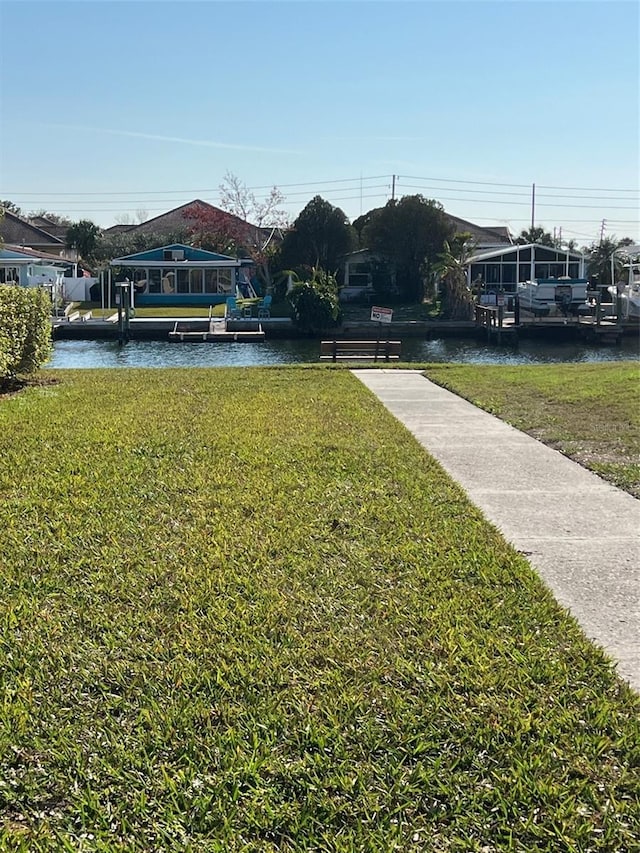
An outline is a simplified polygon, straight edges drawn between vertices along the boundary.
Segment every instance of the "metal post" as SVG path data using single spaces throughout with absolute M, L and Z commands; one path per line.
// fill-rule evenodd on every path
M 128 279 L 124 281 L 115 283 L 118 291 L 118 317 L 119 339 L 119 344 L 122 345 L 128 341 L 129 337 L 129 321 L 130 317 L 129 306 L 129 291 L 130 283 Z
M 532 185 L 532 195 L 531 218 L 531 229 L 533 232 L 535 221 L 535 182 Z

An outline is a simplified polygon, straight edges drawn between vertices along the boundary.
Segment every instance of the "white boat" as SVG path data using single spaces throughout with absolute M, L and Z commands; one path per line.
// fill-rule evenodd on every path
M 623 266 L 623 277 L 617 284 L 607 288 L 615 301 L 619 299 L 620 305 L 620 313 L 622 319 L 630 322 L 640 322 L 640 262 L 633 262 Z
M 576 279 L 568 277 L 537 279 L 519 283 L 517 290 L 520 308 L 532 313 L 536 316 L 561 316 L 578 315 L 586 312 L 588 307 L 587 300 L 588 280 L 583 278 Z

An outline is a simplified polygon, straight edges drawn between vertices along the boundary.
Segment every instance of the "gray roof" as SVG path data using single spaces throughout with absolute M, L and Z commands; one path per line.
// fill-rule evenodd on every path
M 0 236 L 5 242 L 18 246 L 25 246 L 42 248 L 51 251 L 60 251 L 66 248 L 65 241 L 51 234 L 10 211 L 4 210 L 4 215 L 0 220 Z
M 66 240 L 66 234 L 69 227 L 69 223 L 65 223 L 55 222 L 44 216 L 29 217 L 29 223 L 52 235 L 64 241 Z
M 492 244 L 510 244 L 513 242 L 509 229 L 505 226 L 497 226 L 483 227 L 450 214 L 446 213 L 447 217 L 454 226 L 457 233 L 469 232 L 477 243 Z
M 138 227 L 134 224 L 117 224 L 103 230 L 103 235 L 113 235 L 127 232 Z

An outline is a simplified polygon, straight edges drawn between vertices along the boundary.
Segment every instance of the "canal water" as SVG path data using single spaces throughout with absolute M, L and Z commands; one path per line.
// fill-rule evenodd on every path
M 55 369 L 133 367 L 142 368 L 183 367 L 264 366 L 319 362 L 319 340 L 274 340 L 261 343 L 181 343 L 165 341 L 131 341 L 122 346 L 113 341 L 61 340 L 55 343 L 53 355 L 47 366 Z M 640 349 L 637 335 L 624 337 L 622 345 L 598 346 L 576 343 L 556 343 L 539 340 L 521 340 L 517 348 L 479 345 L 477 341 L 467 338 L 447 338 L 428 340 L 413 338 L 405 339 L 402 344 L 402 361 L 421 362 L 517 365 L 567 362 L 574 363 L 632 360 L 640 360 Z

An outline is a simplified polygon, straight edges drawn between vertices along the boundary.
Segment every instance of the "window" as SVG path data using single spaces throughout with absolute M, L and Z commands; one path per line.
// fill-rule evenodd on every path
M 149 270 L 149 282 L 148 293 L 161 293 L 161 271 L 156 268 Z
M 486 282 L 489 284 L 496 284 L 500 283 L 501 279 L 501 264 L 486 264 Z
M 189 293 L 189 269 L 177 269 L 177 285 L 176 289 L 178 293 Z
M 502 282 L 506 284 L 509 283 L 511 284 L 516 282 L 516 267 L 515 263 L 505 263 L 502 267 Z
M 471 280 L 476 281 L 479 279 L 484 282 L 486 281 L 485 268 L 485 264 L 471 264 Z
M 0 283 L 19 283 L 19 274 L 17 268 L 7 267 L 0 267 Z
M 544 279 L 549 277 L 549 264 L 543 263 L 535 263 L 535 271 L 534 275 L 536 279 Z
M 163 294 L 170 294 L 176 292 L 176 274 L 174 269 L 163 269 L 162 271 L 161 290 Z
M 203 269 L 189 269 L 189 289 L 191 293 L 203 293 Z
M 232 271 L 229 269 L 220 269 L 218 272 L 218 292 L 225 293 L 232 293 Z
M 208 268 L 204 270 L 204 293 L 217 293 L 217 270 Z
M 522 264 L 522 262 L 519 266 L 518 282 L 522 282 L 527 281 L 531 279 L 531 267 L 530 263 Z

